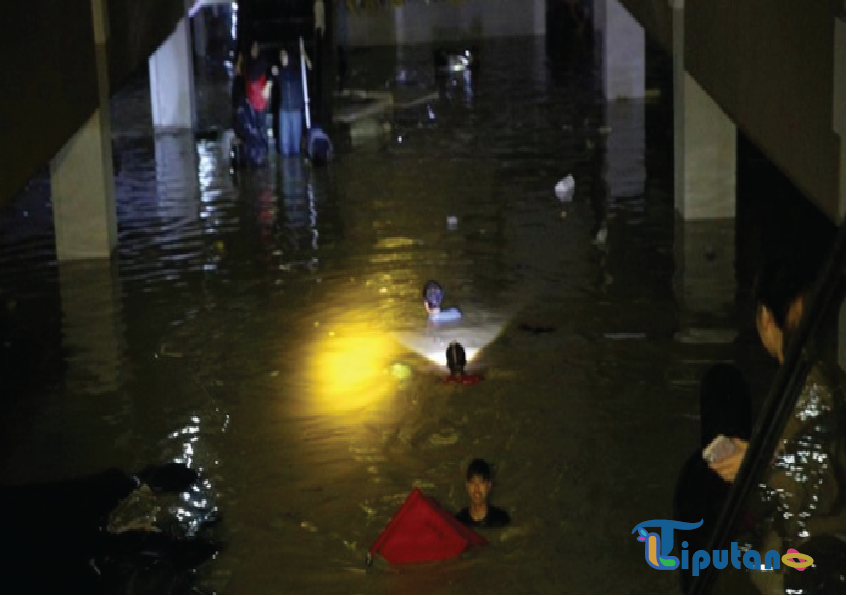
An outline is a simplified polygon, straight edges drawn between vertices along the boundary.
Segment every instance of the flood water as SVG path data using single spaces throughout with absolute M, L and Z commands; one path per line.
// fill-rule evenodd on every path
M 133 470 L 154 461 L 181 460 L 201 468 L 208 480 L 208 502 L 221 510 L 226 548 L 204 573 L 206 588 L 221 593 L 675 593 L 677 575 L 651 570 L 631 532 L 641 520 L 670 518 L 676 472 L 698 441 L 698 380 L 711 361 L 736 360 L 761 394 L 773 373 L 753 331 L 743 241 L 733 221 L 684 227 L 674 220 L 669 58 L 650 50 L 647 85 L 659 98 L 606 105 L 589 47 L 559 64 L 547 64 L 542 39 L 486 41 L 479 75 L 449 83 L 439 99 L 394 113 L 383 135 L 354 127 L 349 139 L 336 138 L 337 160 L 324 170 L 275 157 L 267 170 L 232 177 L 222 140 L 152 134 L 146 72 L 111 102 L 120 242 L 114 263 L 56 264 L 48 176 L 40 175 L 0 215 L 0 271 L 5 309 L 28 354 L 3 401 L 1 478 L 8 483 L 72 477 L 112 466 Z M 511 512 L 513 527 L 485 533 L 492 545 L 451 563 L 399 570 L 364 567 L 365 552 L 414 485 L 454 511 L 465 505 L 463 470 L 473 457 L 484 457 L 497 467 L 493 502 Z M 362 50 L 351 56 L 351 86 L 381 88 L 401 67 L 419 75 L 419 86 L 405 84 L 408 94 L 433 92 L 430 47 Z M 201 127 L 228 125 L 228 91 L 222 75 L 197 70 Z M 460 326 L 428 327 L 419 292 L 429 278 L 446 287 L 446 302 L 467 314 Z M 443 385 L 444 350 L 451 339 L 464 344 L 485 381 L 470 387 Z M 569 172 L 577 182 L 573 203 L 560 204 L 552 189 Z

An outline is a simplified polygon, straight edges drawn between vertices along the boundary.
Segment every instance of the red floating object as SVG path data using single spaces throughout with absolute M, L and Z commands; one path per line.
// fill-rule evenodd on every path
M 453 375 L 452 374 L 445 377 L 443 382 L 446 384 L 457 384 L 470 385 L 475 384 L 483 380 L 483 376 L 476 374 L 463 374 Z
M 444 560 L 456 557 L 472 546 L 486 546 L 487 540 L 460 522 L 452 515 L 441 508 L 434 499 L 425 495 L 417 486 L 410 494 L 370 549 L 370 554 L 380 554 L 389 564 L 398 565 L 430 562 Z

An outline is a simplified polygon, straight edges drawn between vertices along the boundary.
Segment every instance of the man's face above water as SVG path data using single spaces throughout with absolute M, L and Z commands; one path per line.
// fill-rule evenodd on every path
M 491 486 L 491 482 L 486 480 L 482 477 L 477 475 L 468 480 L 466 484 L 467 491 L 473 505 L 479 506 L 485 504 L 487 501 Z

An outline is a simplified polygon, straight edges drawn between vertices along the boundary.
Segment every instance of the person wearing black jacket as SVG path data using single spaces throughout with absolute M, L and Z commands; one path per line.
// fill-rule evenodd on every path
M 305 102 L 301 71 L 298 57 L 290 53 L 283 48 L 280 52 L 280 66 L 273 69 L 273 73 L 277 80 L 279 91 L 279 139 L 278 150 L 284 156 L 294 156 L 300 154 L 302 138 L 302 126 L 304 115 Z M 307 55 L 305 59 L 307 68 L 311 69 L 311 63 Z

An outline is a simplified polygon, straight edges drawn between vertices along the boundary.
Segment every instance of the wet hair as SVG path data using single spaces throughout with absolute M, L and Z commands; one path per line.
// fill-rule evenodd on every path
M 764 306 L 771 312 L 778 327 L 784 331 L 789 312 L 795 300 L 809 292 L 815 282 L 820 264 L 818 259 L 810 258 L 806 255 L 795 254 L 790 256 L 769 259 L 764 265 L 757 276 L 754 287 L 754 295 L 757 312 L 757 317 L 759 307 Z
M 476 458 L 470 462 L 467 469 L 466 478 L 469 482 L 471 480 L 476 476 L 480 476 L 484 481 L 490 481 L 492 476 L 490 465 L 483 459 Z
M 437 282 L 433 280 L 429 280 L 424 286 L 422 293 L 424 300 L 430 308 L 440 307 L 443 299 L 444 292 L 442 286 Z

